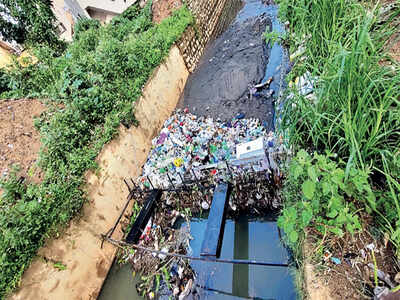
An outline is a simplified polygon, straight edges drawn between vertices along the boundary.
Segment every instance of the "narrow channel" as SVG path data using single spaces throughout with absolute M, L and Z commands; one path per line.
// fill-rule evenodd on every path
M 242 113 L 246 118 L 259 118 L 268 130 L 275 130 L 275 100 L 284 86 L 286 62 L 284 49 L 277 43 L 268 47 L 263 38 L 265 31 L 273 30 L 283 34 L 284 30 L 277 17 L 278 9 L 277 5 L 267 5 L 265 0 L 244 0 L 241 6 L 231 4 L 232 10 L 224 13 L 225 19 L 220 21 L 225 31 L 219 34 L 214 41 L 209 44 L 196 70 L 189 76 L 179 107 L 186 108 L 195 115 L 211 116 L 216 119 L 229 120 Z M 296 292 L 293 276 L 290 268 L 224 264 L 208 262 L 194 261 L 190 264 L 197 275 L 197 283 L 200 299 L 296 299 Z M 241 216 L 234 220 L 230 218 L 226 221 L 221 252 L 221 259 L 249 259 L 287 263 L 290 259 L 289 254 L 282 242 L 274 214 L 266 212 L 263 218 L 253 218 L 249 216 Z M 133 274 L 129 265 L 119 265 L 115 262 L 104 284 L 98 300 L 108 300 L 143 299 L 137 294 L 136 287 L 140 274 Z M 189 224 L 182 222 L 181 227 L 189 226 L 192 239 L 190 243 L 189 255 L 198 256 L 208 219 L 194 217 Z M 249 94 L 249 86 L 266 82 L 272 76 L 273 80 L 268 91 L 263 91 L 250 98 Z M 168 299 L 169 295 L 163 295 L 159 299 Z M 232 23 L 227 26 L 227 17 Z
M 291 272 L 289 268 L 225 264 L 206 262 L 193 261 L 191 265 L 199 276 L 197 280 L 200 287 L 200 299 L 233 299 L 237 298 L 252 299 L 296 299 L 296 293 Z M 284 263 L 289 261 L 289 255 L 280 238 L 280 232 L 276 224 L 274 214 L 261 218 L 253 218 L 246 216 L 242 216 L 235 220 L 226 220 L 223 242 L 220 256 L 225 259 L 245 259 L 271 261 Z M 198 219 L 190 221 L 190 232 L 194 238 L 190 244 L 193 256 L 199 256 L 201 245 L 207 224 L 207 219 Z

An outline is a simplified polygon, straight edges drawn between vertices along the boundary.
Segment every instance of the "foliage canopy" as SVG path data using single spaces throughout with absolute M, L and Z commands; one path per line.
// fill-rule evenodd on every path
M 56 29 L 56 18 L 52 10 L 52 0 L 0 0 L 0 28 L 0 32 L 3 38 L 8 41 L 15 41 L 20 44 L 27 44 L 32 46 L 37 45 L 45 45 L 60 50 L 64 44 L 59 40 Z

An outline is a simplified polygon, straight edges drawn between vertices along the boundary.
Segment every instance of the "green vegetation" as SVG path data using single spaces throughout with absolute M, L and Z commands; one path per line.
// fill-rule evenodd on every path
M 0 72 L 1 98 L 36 97 L 47 99 L 48 111 L 36 122 L 41 134 L 42 148 L 40 152 L 39 164 L 44 174 L 42 184 L 34 184 L 21 181 L 13 174 L 7 181 L 1 181 L 0 185 L 4 190 L 4 196 L 0 201 L 0 267 L 2 271 L 0 278 L 0 298 L 16 287 L 22 274 L 29 264 L 51 229 L 61 224 L 65 224 L 78 213 L 85 200 L 83 175 L 88 169 L 96 167 L 95 159 L 102 147 L 114 137 L 121 122 L 127 126 L 136 124 L 133 113 L 133 102 L 138 99 L 147 80 L 168 53 L 170 48 L 192 21 L 192 16 L 185 6 L 158 25 L 152 24 L 151 3 L 141 10 L 136 4 L 105 27 L 100 27 L 96 22 L 85 20 L 78 24 L 74 40 L 60 57 L 50 47 L 42 47 L 35 52 L 39 62 L 24 68 L 16 62 L 13 70 Z
M 0 7 L 0 32 L 3 38 L 10 42 L 14 40 L 20 44 L 24 44 L 28 46 L 46 45 L 58 51 L 62 51 L 65 47 L 65 43 L 58 39 L 56 25 L 56 18 L 51 8 L 52 4 L 52 0 L 33 0 L 29 1 L 23 0 L 0 0 Z M 8 18 L 2 17 L 4 16 L 8 16 Z
M 338 166 L 344 163 L 338 164 L 335 160 L 335 155 L 320 155 L 316 153 L 312 156 L 308 154 L 305 150 L 301 150 L 291 162 L 288 176 L 284 192 L 285 197 L 290 201 L 279 220 L 278 225 L 284 229 L 288 236 L 290 243 L 295 245 L 299 237 L 299 232 L 302 232 L 313 221 L 316 229 L 322 233 L 331 232 L 339 236 L 343 236 L 343 231 L 346 230 L 353 234 L 356 230 L 361 229 L 360 221 L 356 213 L 356 203 L 360 201 L 366 201 L 365 206 L 375 206 L 375 196 L 368 181 L 368 174 L 361 170 L 353 167 L 349 170 L 349 176 L 345 177 L 345 170 Z M 302 190 L 302 194 L 297 192 Z
M 288 90 L 294 95 L 286 101 L 283 111 L 281 129 L 298 153 L 290 164 L 285 193 L 286 207 L 279 221 L 293 243 L 303 236 L 304 228 L 312 226 L 323 234 L 327 231 L 341 236 L 344 230 L 352 233 L 360 228 L 359 211 L 365 211 L 374 216 L 382 231 L 388 231 L 394 244 L 400 252 L 400 209 L 398 195 L 400 191 L 400 65 L 386 56 L 385 43 L 394 31 L 393 21 L 400 16 L 399 6 L 383 19 L 380 13 L 380 7 L 367 7 L 365 3 L 354 0 L 279 0 L 281 20 L 290 22 L 289 39 L 292 53 L 300 49 L 290 76 L 291 80 L 308 72 L 315 79 L 313 97 L 302 96 L 294 87 Z M 336 153 L 337 157 L 331 154 L 310 156 L 300 149 L 320 153 Z
M 67 266 L 61 262 L 57 262 L 53 264 L 54 268 L 55 268 L 60 271 L 66 270 L 67 268 Z

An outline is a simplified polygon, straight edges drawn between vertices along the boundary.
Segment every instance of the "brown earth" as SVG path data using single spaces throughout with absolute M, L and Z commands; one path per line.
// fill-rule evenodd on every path
M 153 17 L 153 22 L 159 23 L 164 19 L 171 15 L 172 12 L 182 6 L 182 0 L 155 0 L 152 5 Z
M 52 299 L 96 299 L 100 292 L 103 283 L 114 259 L 116 250 L 112 245 L 105 243 L 101 249 L 101 235 L 107 232 L 113 225 L 119 215 L 124 204 L 128 193 L 123 179 L 138 176 L 152 146 L 151 141 L 175 108 L 184 87 L 189 74 L 178 48 L 174 46 L 164 63 L 156 70 L 143 91 L 143 95 L 138 101 L 135 108 L 135 116 L 141 125 L 127 129 L 121 126 L 118 137 L 104 147 L 97 159 L 99 170 L 96 174 L 90 172 L 86 178 L 87 184 L 86 188 L 89 201 L 84 205 L 80 219 L 76 218 L 59 238 L 47 242 L 22 277 L 20 287 L 9 299 Z M 116 239 L 122 238 L 122 232 L 119 226 L 112 237 Z M 65 268 L 57 268 L 56 262 L 62 264 Z
M 23 99 L 19 100 L 4 100 L 0 101 L 0 176 L 9 175 L 12 169 L 13 165 L 18 165 L 20 169 L 19 176 L 28 176 L 40 179 L 40 173 L 34 169 L 40 147 L 40 138 L 39 133 L 34 126 L 34 119 L 40 115 L 45 110 L 45 106 L 40 101 L 33 99 Z
M 374 271 L 367 266 L 373 262 L 372 252 L 365 247 L 372 244 L 376 247 L 374 253 L 378 269 L 383 271 L 388 274 L 395 285 L 399 284 L 393 280 L 400 270 L 400 266 L 395 258 L 391 244 L 383 237 L 376 238 L 372 233 L 374 230 L 368 223 L 372 222 L 371 217 L 364 216 L 365 223 L 362 231 L 351 236 L 347 232 L 342 239 L 334 236 L 325 236 L 314 231 L 308 233 L 304 246 L 305 268 L 304 266 L 305 290 L 308 299 L 332 299 L 336 300 L 343 299 L 370 299 L 373 297 L 374 279 Z M 340 259 L 340 264 L 333 263 L 331 257 Z M 323 249 L 321 249 L 321 240 L 324 240 Z M 379 281 L 379 285 L 384 286 L 383 282 Z
M 398 19 L 394 19 L 392 23 L 390 24 L 395 28 L 397 28 L 396 32 L 389 38 L 387 45 L 387 50 L 390 56 L 395 60 L 400 63 L 400 22 Z M 397 0 L 384 0 L 382 6 L 385 7 L 395 7 L 396 3 Z M 400 5 L 400 2 L 398 2 L 397 7 Z
M 389 54 L 391 55 L 393 59 L 400 63 L 400 34 L 395 34 L 392 39 L 394 40 L 394 42 L 389 50 Z

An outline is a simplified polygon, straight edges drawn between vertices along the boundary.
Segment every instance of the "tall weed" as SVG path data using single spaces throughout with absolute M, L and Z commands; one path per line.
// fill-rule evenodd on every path
M 400 14 L 400 6 L 383 19 L 379 5 L 366 7 L 364 3 L 353 0 L 278 0 L 281 18 L 290 22 L 291 51 L 296 51 L 300 46 L 304 48 L 291 73 L 291 80 L 308 72 L 315 78 L 313 95 L 306 97 L 294 89 L 290 90 L 294 95 L 285 102 L 282 118 L 282 133 L 288 136 L 291 143 L 296 149 L 304 148 L 322 153 L 327 151 L 336 153 L 345 163 L 345 178 L 349 179 L 354 168 L 364 172 L 372 171 L 369 179 L 379 197 L 375 204 L 364 206 L 371 212 L 383 223 L 390 227 L 394 243 L 400 245 L 398 198 L 398 192 L 400 173 L 399 154 L 400 144 L 400 65 L 390 60 L 386 53 L 387 40 L 394 31 L 392 24 Z M 363 199 L 359 199 L 361 203 L 369 203 Z

